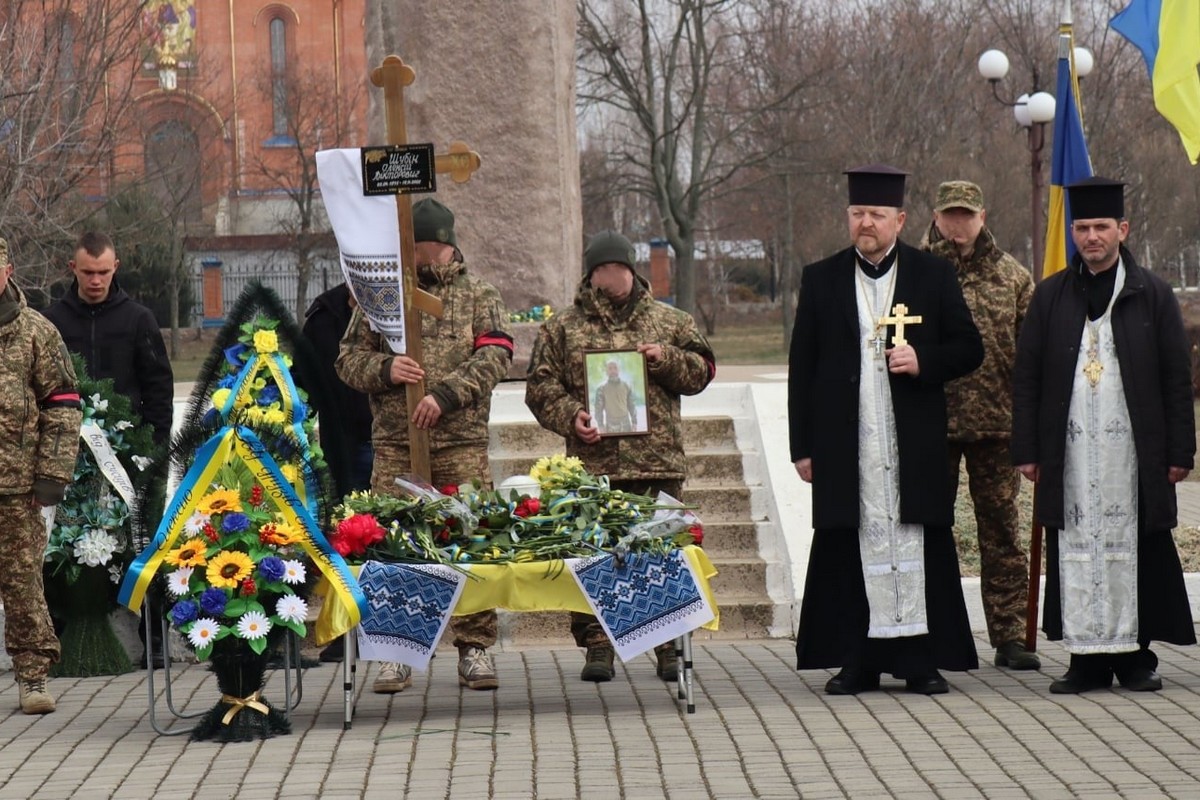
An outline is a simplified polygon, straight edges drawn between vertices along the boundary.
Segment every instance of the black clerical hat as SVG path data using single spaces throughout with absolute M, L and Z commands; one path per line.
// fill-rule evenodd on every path
M 1124 183 L 1103 177 L 1094 177 L 1068 185 L 1067 189 L 1072 219 L 1097 219 L 1104 218 L 1123 219 L 1125 215 L 1124 206 Z
M 880 206 L 903 208 L 904 200 L 905 179 L 908 173 L 886 164 L 871 164 L 847 170 L 849 201 L 849 205 Z

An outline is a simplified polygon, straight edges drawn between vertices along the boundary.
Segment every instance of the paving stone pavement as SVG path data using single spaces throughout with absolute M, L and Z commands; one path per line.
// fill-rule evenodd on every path
M 148 721 L 146 674 L 50 681 L 59 702 L 58 713 L 38 718 L 19 714 L 14 683 L 0 692 L 0 798 L 439 798 L 876 798 L 1116 798 L 1200 798 L 1200 649 L 1158 645 L 1164 691 L 1136 694 L 1117 689 L 1076 696 L 1049 695 L 1048 682 L 1065 670 L 1066 655 L 1056 644 L 1042 642 L 1043 672 L 1007 672 L 991 666 L 986 640 L 978 639 L 982 668 L 971 673 L 948 673 L 952 693 L 934 697 L 908 695 L 885 678 L 884 690 L 850 698 L 823 695 L 827 671 L 795 672 L 791 640 L 696 641 L 697 714 L 682 713 L 671 688 L 656 679 L 650 655 L 619 667 L 614 682 L 596 685 L 577 680 L 583 657 L 574 647 L 510 649 L 495 652 L 502 688 L 492 693 L 458 688 L 452 651 L 435 660 L 428 676 L 417 675 L 412 689 L 389 697 L 368 691 L 375 667 L 360 671 L 358 705 L 352 730 L 342 730 L 340 665 L 308 668 L 292 734 L 260 742 L 220 745 L 155 735 Z M 177 672 L 174 695 L 183 708 L 204 709 L 216 699 L 212 677 L 199 665 Z M 282 674 L 273 674 L 265 694 L 278 703 L 283 692 Z

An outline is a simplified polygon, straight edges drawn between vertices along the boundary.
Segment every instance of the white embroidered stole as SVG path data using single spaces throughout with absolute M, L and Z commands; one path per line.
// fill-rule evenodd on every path
M 876 355 L 871 343 L 879 317 L 888 314 L 895 275 L 885 275 L 877 280 L 869 279 L 856 267 L 860 291 L 856 293 L 860 340 L 859 442 L 860 527 L 858 532 L 865 587 L 870 611 L 868 638 L 895 638 L 928 634 L 925 598 L 923 526 L 918 524 L 900 524 L 899 464 L 895 422 L 886 361 L 882 354 Z M 901 269 L 898 260 L 891 270 Z
M 1064 646 L 1072 654 L 1117 653 L 1138 650 L 1137 561 L 1138 494 L 1136 450 L 1113 337 L 1111 318 L 1112 307 L 1125 282 L 1125 267 L 1118 261 L 1113 296 L 1105 313 L 1098 321 L 1085 321 L 1073 383 L 1066 434 L 1066 455 L 1064 469 L 1064 527 L 1059 536 L 1059 564 Z

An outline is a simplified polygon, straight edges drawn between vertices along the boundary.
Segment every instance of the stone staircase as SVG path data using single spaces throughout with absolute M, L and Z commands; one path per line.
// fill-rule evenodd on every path
M 767 565 L 759 555 L 758 524 L 752 519 L 751 492 L 744 477 L 742 452 L 738 449 L 733 420 L 729 417 L 708 416 L 683 418 L 684 443 L 688 456 L 689 474 L 681 501 L 696 507 L 705 529 L 704 548 L 719 573 L 711 581 L 720 613 L 720 631 L 696 631 L 696 639 L 764 638 L 772 634 L 774 606 L 767 593 Z M 563 440 L 533 422 L 511 421 L 491 425 L 490 457 L 493 479 L 498 482 L 511 475 L 525 473 L 539 457 L 563 452 Z M 500 642 L 507 646 L 558 642 L 571 645 L 568 612 L 532 612 L 514 613 L 499 611 Z

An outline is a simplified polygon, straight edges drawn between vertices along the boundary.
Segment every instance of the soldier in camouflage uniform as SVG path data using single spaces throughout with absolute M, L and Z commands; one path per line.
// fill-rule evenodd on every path
M 1032 296 L 1033 284 L 1029 271 L 999 247 L 985 223 L 986 213 L 981 188 L 967 181 L 951 181 L 940 184 L 934 214 L 923 248 L 954 263 L 964 297 L 983 339 L 985 354 L 981 368 L 946 385 L 949 449 L 948 467 L 953 489 L 957 491 L 961 458 L 966 458 L 970 493 L 975 509 L 982 574 L 981 592 L 990 641 L 996 649 L 995 665 L 1017 669 L 1040 669 L 1038 655 L 1028 652 L 1023 645 L 1028 587 L 1028 559 L 1018 540 L 1018 511 L 1019 475 L 1012 469 L 1009 452 L 1012 422 L 1011 383 L 1018 334 Z
M 716 375 L 713 352 L 690 315 L 653 299 L 647 283 L 634 273 L 635 250 L 628 238 L 609 230 L 591 237 L 584 252 L 587 272 L 579 287 L 573 307 L 543 323 L 535 343 L 527 378 L 526 403 L 543 427 L 565 437 L 567 455 L 577 456 L 591 474 L 610 476 L 612 488 L 654 496 L 661 490 L 679 499 L 686 474 L 679 396 L 698 394 Z M 603 438 L 586 409 L 586 373 L 583 354 L 586 349 L 613 350 L 635 348 L 646 356 L 647 368 L 646 401 L 650 432 L 646 436 Z M 595 617 L 573 612 L 571 628 L 577 645 L 588 650 L 580 679 L 599 682 L 613 679 L 613 648 Z M 658 648 L 658 675 L 669 682 L 677 677 L 671 644 Z
M 373 447 L 372 490 L 379 493 L 395 493 L 395 479 L 411 472 L 407 420 L 430 432 L 431 482 L 436 486 L 457 485 L 478 479 L 490 486 L 488 423 L 492 390 L 508 372 L 514 345 L 507 328 L 507 311 L 496 288 L 467 273 L 455 240 L 453 212 L 435 200 L 426 198 L 412 206 L 419 285 L 444 303 L 441 320 L 422 314 L 423 363 L 392 353 L 385 339 L 371 329 L 367 318 L 356 308 L 341 344 L 335 370 L 346 384 L 369 395 L 373 415 L 372 440 Z M 497 689 L 498 681 L 488 648 L 496 642 L 496 613 L 490 610 L 450 620 L 459 654 L 459 684 L 474 689 Z M 373 690 L 382 693 L 398 692 L 412 684 L 408 665 L 382 664 Z M 427 394 L 411 412 L 407 406 L 405 385 L 425 379 Z
M 41 568 L 49 535 L 39 509 L 60 503 L 73 476 L 82 417 L 75 373 L 61 337 L 52 324 L 28 306 L 21 290 L 9 280 L 12 270 L 6 240 L 0 239 L 0 368 L 0 425 L 4 432 L 4 445 L 0 449 L 0 518 L 4 534 L 0 542 L 0 596 L 5 614 L 5 642 L 19 687 L 20 708 L 28 715 L 54 712 L 56 703 L 46 686 L 49 667 L 58 660 L 60 651 L 45 601 Z

